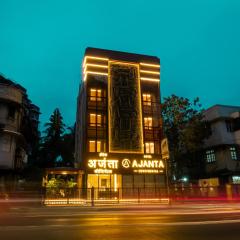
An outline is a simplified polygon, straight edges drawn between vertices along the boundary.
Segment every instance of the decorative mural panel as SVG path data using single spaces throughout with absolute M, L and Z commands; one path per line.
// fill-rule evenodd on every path
M 143 139 L 142 126 L 141 103 L 140 83 L 139 78 L 139 70 L 137 65 L 112 62 L 113 63 L 109 62 L 109 84 L 108 82 L 109 99 L 109 152 L 126 152 L 143 153 Z

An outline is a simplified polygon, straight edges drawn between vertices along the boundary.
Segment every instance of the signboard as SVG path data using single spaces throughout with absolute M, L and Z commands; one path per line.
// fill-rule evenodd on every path
M 89 170 L 93 170 L 93 172 L 98 174 L 103 173 L 109 173 L 109 174 L 118 172 L 121 173 L 163 173 L 165 168 L 164 160 L 160 159 L 153 159 L 149 157 L 147 158 L 143 157 L 143 159 L 131 159 L 127 158 L 121 159 L 107 159 L 107 158 L 106 154 L 102 159 L 89 159 L 87 163 L 88 168 Z M 99 156 L 102 156 L 102 153 L 100 153 Z
M 169 151 L 168 142 L 167 138 L 164 138 L 161 142 L 161 148 L 162 158 L 165 159 L 169 159 Z

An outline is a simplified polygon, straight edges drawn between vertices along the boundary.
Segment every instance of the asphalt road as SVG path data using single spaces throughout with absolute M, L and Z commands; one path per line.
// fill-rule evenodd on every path
M 167 207 L 145 206 L 116 207 L 94 208 L 75 208 L 66 207 L 56 208 L 52 207 L 36 208 L 14 208 L 7 212 L 2 212 L 0 216 L 0 240 L 6 240 L 18 239 L 45 240 L 52 239 L 60 240 L 64 239 L 68 240 L 83 239 L 95 240 L 112 239 L 139 239 L 184 240 L 188 240 L 192 239 L 197 240 L 204 240 L 208 239 L 213 240 L 217 239 L 240 240 L 240 204 L 234 205 L 224 205 L 218 206 L 212 205 L 200 206 L 196 205 L 188 206 Z

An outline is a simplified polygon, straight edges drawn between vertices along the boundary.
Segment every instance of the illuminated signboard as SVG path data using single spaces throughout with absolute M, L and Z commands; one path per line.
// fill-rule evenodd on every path
M 102 159 L 91 159 L 89 160 L 88 161 L 88 167 L 90 168 L 97 169 L 95 168 L 110 169 L 118 169 L 118 160 L 114 160 Z
M 163 160 L 151 159 L 150 158 L 150 157 L 143 159 L 137 160 L 135 159 L 131 160 L 126 158 L 122 160 L 121 159 L 121 164 L 119 166 L 119 160 L 106 159 L 105 157 L 102 159 L 89 159 L 88 161 L 88 165 L 89 169 L 93 169 L 95 174 L 96 173 L 101 174 L 106 174 L 114 172 L 112 171 L 121 169 L 127 171 L 131 171 L 135 173 L 162 173 L 165 167 Z
M 122 162 L 122 167 L 126 169 L 131 169 L 136 173 L 161 173 L 165 167 L 163 161 L 161 160 L 148 159 L 140 160 L 133 159 L 132 161 L 128 159 L 123 159 Z
M 88 166 L 90 169 L 94 169 L 94 173 L 101 174 L 111 174 L 113 169 L 118 169 L 118 160 L 112 160 L 106 159 L 104 156 L 104 159 L 92 159 L 88 160 Z

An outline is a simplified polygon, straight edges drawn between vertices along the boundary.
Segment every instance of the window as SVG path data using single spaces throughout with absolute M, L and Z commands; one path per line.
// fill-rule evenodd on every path
M 145 117 L 144 120 L 144 128 L 147 129 L 152 129 L 152 117 Z
M 205 121 L 205 126 L 207 133 L 208 136 L 211 136 L 212 135 L 212 131 L 211 124 L 209 121 Z
M 151 99 L 151 94 L 145 94 L 141 95 L 143 96 L 143 105 L 147 106 L 151 106 L 152 98 Z
M 153 154 L 154 152 L 154 142 L 146 142 L 145 145 L 145 153 Z
M 15 119 L 15 116 L 16 108 L 12 106 L 9 106 L 8 113 L 8 118 Z
M 206 153 L 206 159 L 207 163 L 211 163 L 216 161 L 215 155 L 215 151 L 213 150 L 207 150 Z
M 238 117 L 239 118 L 229 119 L 225 121 L 227 131 L 230 132 L 238 131 L 240 128 L 240 118 Z
M 225 121 L 227 132 L 233 132 L 234 128 L 233 130 L 233 121 L 229 120 L 227 120 Z
M 236 131 L 240 129 L 240 118 L 238 118 L 240 117 L 236 118 L 233 120 L 233 126 L 234 124 L 233 128 L 235 128 L 232 130 Z
M 238 160 L 236 147 L 230 147 L 230 152 L 232 161 L 233 160 Z
M 107 187 L 107 179 L 101 179 L 101 187 Z
M 89 152 L 101 152 L 101 141 L 90 140 L 89 143 Z
M 240 184 L 240 176 L 232 176 L 232 183 L 235 184 Z
M 90 101 L 101 101 L 101 89 L 90 89 Z
M 90 126 L 95 126 L 93 127 L 97 126 L 100 127 L 101 125 L 102 120 L 102 116 L 99 114 L 90 114 Z
M 4 136 L 0 136 L 0 144 L 1 148 L 0 150 L 7 152 L 10 152 L 11 148 L 11 137 L 8 135 Z

